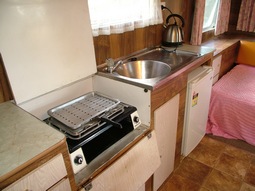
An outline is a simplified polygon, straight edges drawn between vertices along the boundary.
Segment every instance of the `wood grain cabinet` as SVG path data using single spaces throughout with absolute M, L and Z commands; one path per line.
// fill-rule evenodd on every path
M 179 101 L 180 97 L 178 93 L 177 95 L 172 98 L 164 104 L 157 109 L 154 113 L 154 126 L 157 137 L 160 157 L 161 159 L 161 164 L 154 174 L 154 181 L 153 186 L 154 186 L 153 190 L 158 190 L 158 189 L 164 182 L 167 179 L 174 169 L 175 154 L 176 142 L 176 138 L 178 121 Z
M 18 191 L 16 190 L 39 191 L 48 190 L 55 191 L 59 190 L 64 191 L 71 191 L 69 180 L 67 177 L 67 172 L 63 158 L 62 154 L 58 154 L 58 155 L 54 157 L 54 158 L 42 165 L 37 168 L 21 178 L 3 190 L 4 191 Z
M 154 130 L 135 145 L 126 153 L 98 176 L 94 179 L 92 181 L 89 185 L 85 185 L 86 190 L 95 191 L 133 191 L 142 190 L 145 182 L 150 178 L 160 164 L 160 160 L 159 156 L 157 143 L 156 136 Z

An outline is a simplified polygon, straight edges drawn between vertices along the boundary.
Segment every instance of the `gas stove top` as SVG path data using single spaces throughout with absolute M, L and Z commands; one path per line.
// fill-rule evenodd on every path
M 90 93 L 56 107 L 48 111 L 50 117 L 45 121 L 52 127 L 65 134 L 73 168 L 75 174 L 77 173 L 105 151 L 118 142 L 141 125 L 141 122 L 136 107 L 126 104 L 115 99 L 107 98 L 95 92 Z

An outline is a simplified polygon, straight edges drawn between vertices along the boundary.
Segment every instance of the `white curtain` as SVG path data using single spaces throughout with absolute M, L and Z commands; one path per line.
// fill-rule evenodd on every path
M 103 35 L 107 35 L 115 33 L 121 33 L 134 30 L 136 28 L 142 28 L 151 25 L 159 24 L 163 22 L 162 17 L 162 13 L 161 9 L 160 0 L 88 0 L 91 24 L 92 28 L 93 36 Z

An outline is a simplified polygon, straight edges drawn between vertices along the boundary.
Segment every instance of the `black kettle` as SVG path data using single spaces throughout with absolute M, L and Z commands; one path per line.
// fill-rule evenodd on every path
M 168 16 L 166 20 L 166 25 L 164 25 L 165 29 L 164 28 L 163 34 L 162 45 L 164 46 L 171 47 L 175 46 L 176 47 L 180 45 L 182 45 L 184 36 L 183 32 L 184 22 L 184 18 L 177 14 L 172 14 Z M 182 24 L 181 26 L 178 26 L 176 21 L 175 18 L 179 18 L 181 20 Z M 172 18 L 174 19 L 174 24 L 169 24 L 169 19 Z

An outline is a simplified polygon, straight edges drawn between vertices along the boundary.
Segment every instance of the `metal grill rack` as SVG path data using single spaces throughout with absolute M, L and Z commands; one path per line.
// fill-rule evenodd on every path
M 78 129 L 84 124 L 88 122 L 92 119 L 109 110 L 113 108 L 120 103 L 120 101 L 116 99 L 109 98 L 96 92 L 91 92 L 89 93 L 84 95 L 80 97 L 63 104 L 52 109 L 48 111 L 49 116 L 50 116 L 72 129 Z

